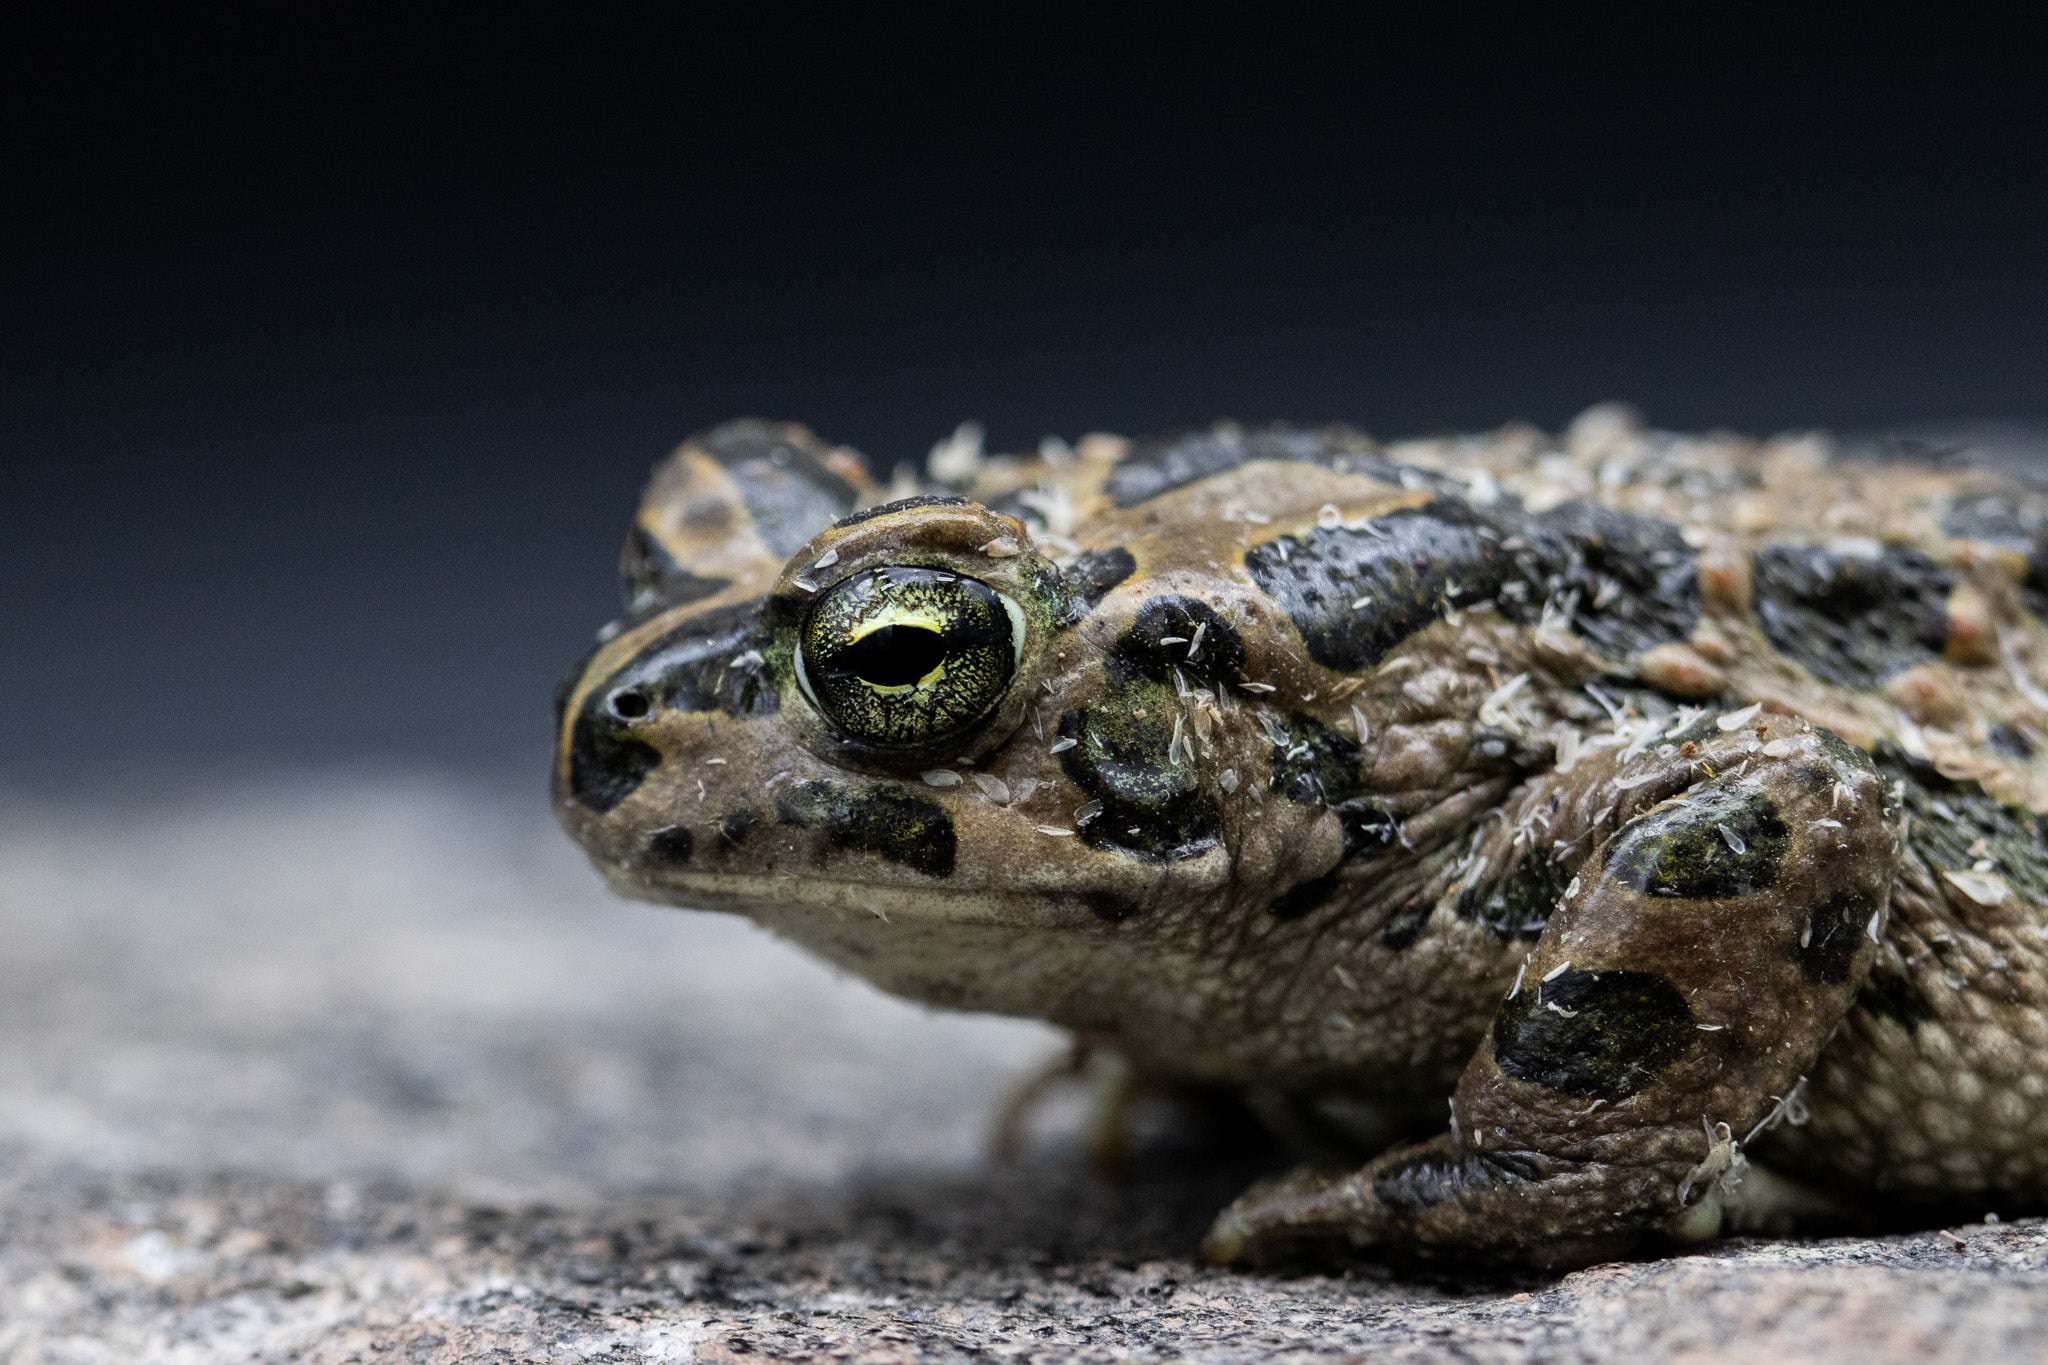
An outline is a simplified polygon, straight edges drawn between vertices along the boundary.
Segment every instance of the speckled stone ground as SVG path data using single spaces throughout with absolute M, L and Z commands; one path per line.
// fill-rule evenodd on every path
M 2032 1220 L 1886 1240 L 1733 1244 L 1686 1258 L 1599 1268 L 1546 1285 L 1457 1292 L 1359 1272 L 1344 1278 L 1276 1278 L 1210 1273 L 1187 1256 L 1203 1222 L 1259 1160 L 1156 1114 L 1127 1183 L 1101 1184 L 1075 1155 L 1073 1106 L 1046 1114 L 1029 1154 L 1007 1167 L 984 1156 L 988 1116 L 1011 1077 L 1059 1049 L 1054 1035 L 1030 1024 L 929 1014 L 873 994 L 736 923 L 612 902 L 530 802 L 451 786 L 385 780 L 287 784 L 122 808 L 0 802 L 0 1361 L 1328 1360 L 2036 1360 L 2048 1355 L 2048 1230 Z

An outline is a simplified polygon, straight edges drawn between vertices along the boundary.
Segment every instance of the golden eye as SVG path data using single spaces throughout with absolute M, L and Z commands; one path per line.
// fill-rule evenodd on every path
M 957 735 L 989 712 L 1003 696 L 1015 672 L 1024 639 L 1024 616 L 1013 602 L 977 580 L 934 568 L 883 567 L 856 574 L 833 586 L 813 604 L 801 623 L 796 658 L 798 680 L 806 695 L 831 724 L 850 738 L 883 747 L 920 747 Z

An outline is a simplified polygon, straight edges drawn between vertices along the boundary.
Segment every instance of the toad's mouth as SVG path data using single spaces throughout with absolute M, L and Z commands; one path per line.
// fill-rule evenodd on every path
M 1100 895 L 1074 890 L 957 886 L 929 887 L 892 882 L 674 869 L 652 877 L 628 867 L 613 866 L 604 869 L 613 889 L 630 898 L 691 909 L 738 914 L 765 923 L 783 923 L 794 917 L 822 915 L 859 918 L 885 924 L 897 921 L 1045 928 L 1071 922 L 1075 927 L 1100 926 L 1105 918 Z

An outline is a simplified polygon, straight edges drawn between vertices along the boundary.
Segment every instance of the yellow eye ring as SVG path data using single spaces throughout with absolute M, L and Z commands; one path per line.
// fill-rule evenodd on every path
M 797 680 L 806 698 L 833 727 L 851 739 L 882 747 L 922 747 L 960 734 L 995 708 L 1011 684 L 1023 649 L 1024 616 L 1014 602 L 978 580 L 940 569 L 884 565 L 850 576 L 823 593 L 806 613 L 799 628 L 795 658 Z

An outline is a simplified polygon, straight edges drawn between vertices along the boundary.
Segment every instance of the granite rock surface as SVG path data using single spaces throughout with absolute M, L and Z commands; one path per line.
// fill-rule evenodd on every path
M 1079 1156 L 1077 1097 L 1042 1114 L 1025 1155 L 1006 1165 L 987 1155 L 990 1116 L 1013 1079 L 1061 1051 L 1057 1035 L 1031 1023 L 934 1014 L 885 998 L 736 922 L 613 901 L 532 801 L 421 779 L 287 781 L 132 805 L 0 800 L 0 1361 L 1520 1360 L 2037 1360 L 2048 1354 L 2048 1228 L 2031 1219 L 1882 1239 L 1725 1243 L 1703 1252 L 1518 1286 L 1419 1285 L 1363 1268 L 1340 1278 L 1210 1272 L 1189 1257 L 1206 1218 L 1272 1156 L 1165 1113 L 1148 1114 L 1129 1177 L 1103 1183 Z

